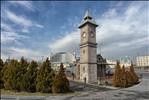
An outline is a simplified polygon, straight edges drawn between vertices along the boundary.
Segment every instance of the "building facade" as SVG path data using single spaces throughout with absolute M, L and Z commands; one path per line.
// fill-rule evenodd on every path
M 50 58 L 52 65 L 52 69 L 56 71 L 58 71 L 60 67 L 60 65 L 62 62 L 65 69 L 66 74 L 69 76 L 73 73 L 74 73 L 75 69 L 74 70 L 75 66 L 74 68 L 75 65 L 74 65 L 76 61 L 75 55 L 71 54 L 73 53 L 65 52 L 59 52 L 55 54 L 50 57 Z
M 106 75 L 106 67 L 108 63 L 106 63 L 106 59 L 105 59 L 99 54 L 97 54 L 96 58 L 97 56 L 97 70 L 94 72 L 97 74 L 97 80 L 101 80 L 100 79 L 105 77 Z M 81 80 L 81 73 L 80 62 L 80 58 L 76 60 L 75 73 L 76 78 L 77 80 Z M 98 73 L 96 73 L 96 72 L 97 72 Z
M 82 23 L 80 24 L 79 29 L 81 30 L 80 35 L 80 79 L 82 82 L 89 83 L 93 83 L 97 82 L 97 59 L 96 55 L 97 49 L 96 51 L 97 46 L 96 39 L 96 27 L 98 26 L 92 18 L 89 12 L 90 11 L 87 11 L 84 17 L 84 19 Z
M 149 56 L 140 56 L 136 57 L 136 63 L 137 67 L 149 67 Z
M 102 54 L 98 54 L 97 57 L 97 79 L 100 80 L 100 79 L 105 77 L 106 75 L 106 68 L 107 64 L 106 59 L 105 59 L 100 55 Z

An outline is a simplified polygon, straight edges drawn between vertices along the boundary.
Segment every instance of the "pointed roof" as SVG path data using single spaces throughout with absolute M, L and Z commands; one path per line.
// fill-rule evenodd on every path
M 88 19 L 86 18 L 92 19 L 91 15 L 88 9 L 85 14 L 84 19 Z
M 79 26 L 79 28 L 83 27 L 85 24 L 89 23 L 95 26 L 96 28 L 98 26 L 94 20 L 92 18 L 90 12 L 89 14 L 89 10 L 87 10 L 85 14 L 84 19 Z
M 94 20 L 93 20 L 89 11 L 88 9 L 85 14 L 84 19 L 80 25 L 79 24 L 79 28 L 80 28 L 86 24 L 89 23 L 96 26 L 97 27 L 98 26 Z

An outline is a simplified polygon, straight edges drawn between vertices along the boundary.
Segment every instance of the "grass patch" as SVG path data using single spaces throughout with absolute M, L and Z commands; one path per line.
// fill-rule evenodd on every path
M 17 96 L 15 95 L 20 96 L 57 96 L 70 95 L 76 96 L 80 94 L 81 93 L 76 92 L 66 93 L 53 93 L 55 94 L 51 93 L 45 93 L 35 92 L 33 93 L 21 91 L 22 92 L 17 92 L 12 90 L 8 90 L 2 89 L 0 91 L 1 91 L 1 95 L 13 95 Z

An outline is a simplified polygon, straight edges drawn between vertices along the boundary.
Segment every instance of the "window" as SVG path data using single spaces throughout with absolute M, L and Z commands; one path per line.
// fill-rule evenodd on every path
M 83 72 L 85 72 L 85 67 L 83 67 Z
M 95 33 L 92 31 L 91 30 L 90 35 L 93 39 L 95 37 Z
M 85 50 L 83 50 L 83 54 L 85 54 Z

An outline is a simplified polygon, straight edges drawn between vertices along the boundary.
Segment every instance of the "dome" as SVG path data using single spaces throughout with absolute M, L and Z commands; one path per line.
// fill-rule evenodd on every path
M 72 62 L 76 61 L 75 56 L 72 54 L 68 52 L 60 52 L 58 53 L 57 53 L 52 56 L 51 56 L 50 60 L 52 61 L 50 62 L 54 62 L 57 63 L 55 62 L 60 63 L 74 63 Z

